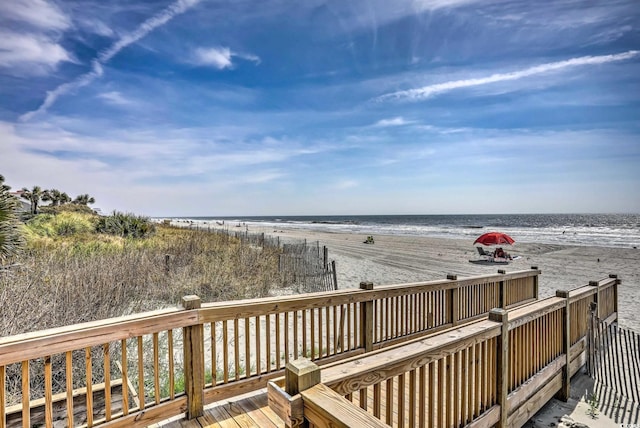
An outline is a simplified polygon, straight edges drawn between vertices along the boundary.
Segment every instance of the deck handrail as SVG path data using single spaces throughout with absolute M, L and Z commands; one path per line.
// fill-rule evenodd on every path
M 589 317 L 594 303 L 616 308 L 617 302 L 594 300 L 606 289 L 616 290 L 620 281 L 615 276 L 569 291 L 559 291 L 556 296 L 510 310 L 497 309 L 490 312 L 489 318 L 390 348 L 380 350 L 317 368 L 319 383 L 343 398 L 361 413 L 363 409 L 387 425 L 415 426 L 428 420 L 437 420 L 437 425 L 456 426 L 521 426 L 554 395 L 567 400 L 571 377 L 588 361 L 587 330 L 579 330 L 584 317 Z M 348 414 L 349 406 L 342 401 L 322 400 L 326 408 L 320 410 L 316 401 L 310 409 L 305 401 L 309 396 L 291 395 L 285 390 L 290 369 L 300 362 L 292 361 L 284 377 L 269 381 L 269 401 L 288 426 L 298 426 L 311 410 L 310 421 L 317 425 L 343 426 L 336 414 Z M 604 313 L 610 322 L 617 318 L 617 312 Z M 288 417 L 287 406 L 293 406 L 295 418 Z M 359 426 L 379 426 L 375 422 Z
M 201 401 L 195 408 L 218 399 L 264 387 L 266 380 L 282 375 L 289 360 L 305 356 L 324 364 L 383 348 L 484 317 L 493 306 L 509 307 L 536 300 L 539 269 L 533 269 L 457 279 L 454 275 L 442 280 L 380 286 L 364 283 L 364 288 L 281 297 L 214 303 L 167 309 L 0 338 L 0 428 L 5 428 L 21 418 L 23 425 L 30 422 L 32 401 L 44 398 L 46 422 L 53 420 L 52 396 L 64 392 L 67 398 L 67 410 L 58 416 L 67 418 L 73 423 L 73 403 L 78 390 L 85 388 L 87 404 L 91 404 L 96 384 L 103 384 L 101 402 L 94 412 L 86 412 L 82 422 L 89 426 L 118 424 L 141 426 L 188 410 L 195 399 L 180 386 L 203 385 Z M 196 337 L 199 342 L 194 348 L 203 360 L 192 367 L 199 380 L 195 383 L 184 374 L 190 362 L 182 342 L 188 337 Z M 8 387 L 11 382 L 22 383 L 17 402 L 9 395 Z M 21 413 L 9 420 L 6 409 L 16 402 L 22 405 Z M 50 380 L 57 365 L 61 365 L 62 384 L 53 386 Z M 117 405 L 111 402 L 112 388 L 122 384 L 121 400 Z M 30 384 L 30 379 L 45 378 L 43 391 L 36 391 Z M 80 379 L 68 374 L 80 370 Z

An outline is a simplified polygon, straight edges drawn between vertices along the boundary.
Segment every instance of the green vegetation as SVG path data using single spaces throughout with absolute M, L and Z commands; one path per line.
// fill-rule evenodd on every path
M 48 237 L 52 238 L 88 234 L 92 233 L 95 229 L 95 219 L 91 216 L 84 214 L 69 212 L 62 212 L 59 214 L 41 214 L 29 220 L 26 226 L 27 233 L 31 238 L 40 237 Z
M 588 395 L 587 399 L 587 403 L 589 407 L 587 410 L 587 415 L 591 417 L 592 419 L 596 419 L 598 418 L 599 410 L 599 401 L 598 396 L 594 393 L 596 392 L 592 392 Z
M 0 304 L 4 308 L 0 317 L 0 336 L 122 315 L 176 305 L 184 295 L 197 294 L 205 301 L 217 301 L 266 296 L 271 287 L 276 287 L 282 282 L 278 269 L 279 249 L 253 246 L 226 235 L 152 224 L 149 220 L 128 214 L 115 213 L 108 217 L 72 212 L 61 212 L 57 214 L 38 214 L 24 226 L 27 245 L 18 267 L 0 275 Z
M 17 209 L 19 202 L 12 196 L 8 193 L 8 189 L 3 191 L 2 176 L 0 176 L 0 267 L 20 254 L 24 246 L 24 240 L 20 228 L 20 223 L 17 216 Z
M 97 221 L 96 230 L 101 233 L 105 233 L 117 236 L 124 237 L 143 238 L 152 235 L 155 231 L 155 226 L 151 223 L 150 223 L 148 218 L 136 216 L 133 214 L 127 214 L 115 212 L 109 217 L 102 217 Z

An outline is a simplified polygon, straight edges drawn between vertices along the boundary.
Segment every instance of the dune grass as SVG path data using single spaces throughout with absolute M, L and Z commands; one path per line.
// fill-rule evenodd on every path
M 28 246 L 19 261 L 20 266 L 0 273 L 0 303 L 3 309 L 0 316 L 0 336 L 5 336 L 177 305 L 183 295 L 197 294 L 205 301 L 217 301 L 266 296 L 271 288 L 279 286 L 278 259 L 279 249 L 275 248 L 251 246 L 226 235 L 152 224 L 154 232 L 145 238 L 126 237 L 96 232 L 96 226 L 102 221 L 99 217 L 76 213 L 62 213 L 55 215 L 38 215 L 24 227 Z

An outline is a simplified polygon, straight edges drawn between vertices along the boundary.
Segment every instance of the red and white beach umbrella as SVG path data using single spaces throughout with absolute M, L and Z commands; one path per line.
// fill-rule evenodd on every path
M 493 245 L 501 245 L 505 244 L 510 245 L 516 241 L 508 235 L 504 233 L 496 232 L 489 232 L 482 235 L 475 240 L 474 244 L 480 243 L 479 244 L 488 246 Z

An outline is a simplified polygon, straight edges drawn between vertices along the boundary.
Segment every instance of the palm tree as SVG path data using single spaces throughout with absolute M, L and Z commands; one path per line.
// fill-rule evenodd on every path
M 51 201 L 51 206 L 57 206 L 62 205 L 71 201 L 70 197 L 67 194 L 56 189 L 47 190 L 42 199 L 44 201 Z
M 67 193 L 63 192 L 61 195 L 60 200 L 60 205 L 63 205 L 71 202 L 72 201 L 70 197 Z
M 37 214 L 38 205 L 46 194 L 46 191 L 43 191 L 39 186 L 35 186 L 30 190 L 26 188 L 23 188 L 20 197 L 27 200 L 31 203 L 31 210 L 30 210 L 32 214 Z
M 95 203 L 95 199 L 87 194 L 81 194 L 76 197 L 73 201 L 74 204 L 85 205 L 91 204 Z
M 5 179 L 3 175 L 0 174 L 0 194 L 3 193 L 7 192 L 12 188 L 9 186 L 4 184 Z

